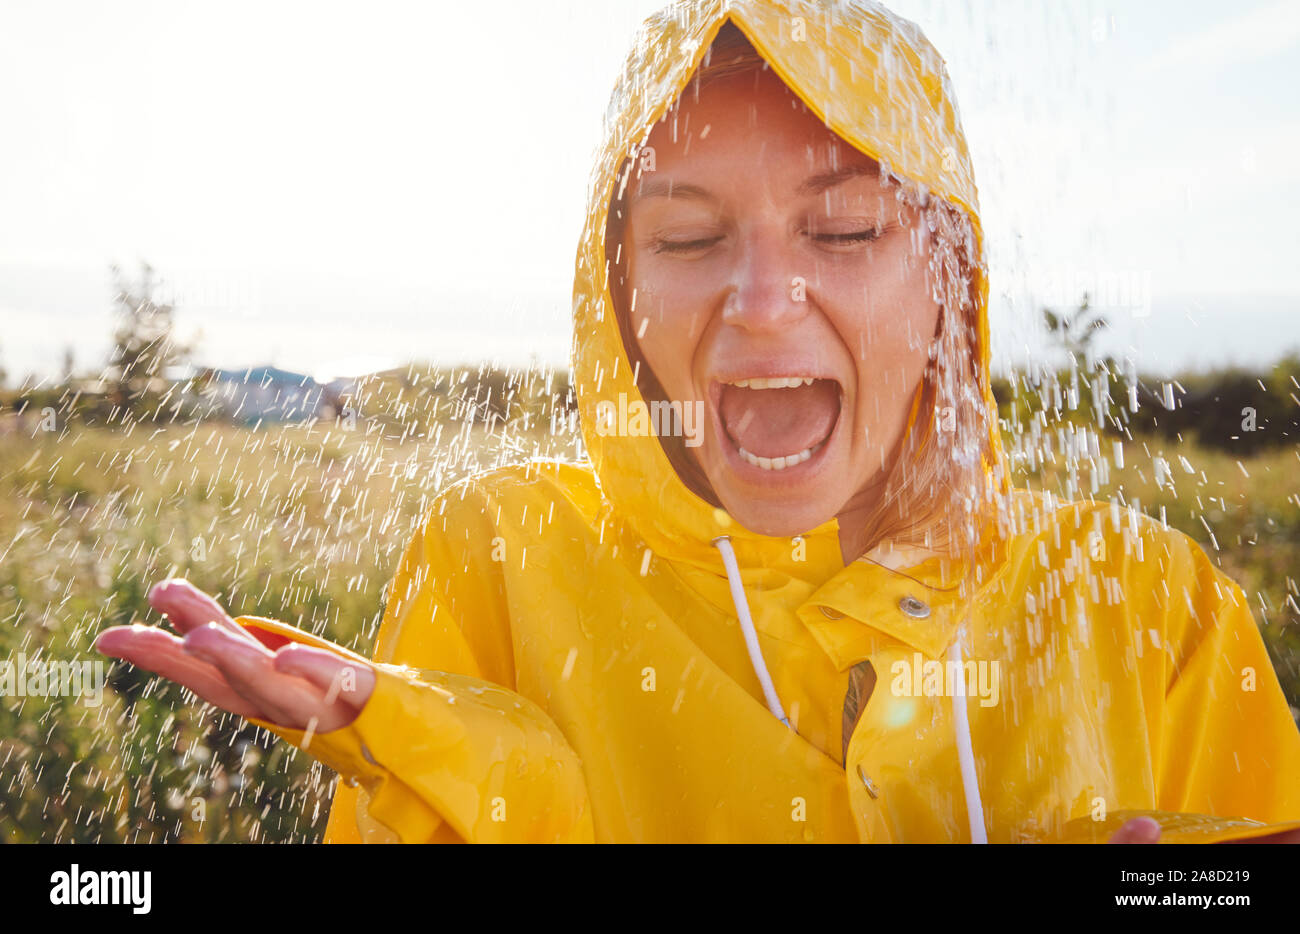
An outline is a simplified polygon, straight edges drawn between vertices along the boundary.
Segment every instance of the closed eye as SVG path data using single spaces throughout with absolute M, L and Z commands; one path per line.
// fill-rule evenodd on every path
M 862 252 L 866 246 L 881 238 L 888 229 L 886 225 L 864 224 L 859 226 L 842 223 L 836 223 L 833 230 L 819 229 L 815 226 L 805 231 L 805 235 L 821 250 L 832 253 L 848 254 Z
M 879 239 L 883 231 L 879 228 L 868 228 L 860 230 L 838 233 L 812 233 L 812 238 L 818 242 L 833 244 L 852 244 L 869 242 Z
M 717 244 L 724 238 L 721 234 L 704 238 L 699 238 L 687 240 L 677 240 L 661 239 L 654 242 L 653 251 L 659 253 L 682 254 L 705 250 Z

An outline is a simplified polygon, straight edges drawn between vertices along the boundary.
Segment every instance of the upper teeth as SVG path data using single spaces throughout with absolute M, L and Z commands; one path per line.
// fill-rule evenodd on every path
M 730 381 L 729 384 L 737 387 L 753 389 L 768 389 L 793 388 L 803 385 L 810 385 L 816 378 L 793 376 L 791 377 L 759 378 L 745 379 Z

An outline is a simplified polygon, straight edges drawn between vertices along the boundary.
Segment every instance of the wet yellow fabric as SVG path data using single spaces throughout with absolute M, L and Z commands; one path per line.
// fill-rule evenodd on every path
M 1300 821 L 1300 739 L 1242 591 L 1185 535 L 1129 511 L 1017 493 L 993 543 L 971 569 L 935 558 L 892 570 L 868 559 L 843 565 L 835 519 L 793 541 L 752 534 L 683 486 L 655 437 L 602 436 L 593 429 L 598 403 L 641 400 L 612 312 L 603 247 L 605 216 L 617 170 L 678 94 L 728 15 L 811 109 L 854 146 L 977 216 L 979 200 L 943 62 L 914 26 L 872 5 L 707 1 L 676 4 L 649 20 L 613 96 L 575 268 L 573 363 L 589 464 L 532 462 L 482 473 L 442 492 L 408 546 L 392 584 L 375 654 L 380 670 L 374 695 L 353 725 L 321 736 L 274 728 L 342 773 L 326 832 L 326 841 L 968 841 L 952 704 L 965 702 L 989 841 L 1098 839 L 1120 813 L 1154 812 L 1179 840 L 1254 833 L 1255 822 Z M 714 537 L 731 535 L 764 657 L 794 730 L 770 715 L 748 658 Z M 984 690 L 962 700 L 928 690 L 963 620 L 967 659 L 985 672 Z M 878 677 L 843 753 L 844 704 L 852 668 L 868 660 Z M 244 617 L 239 621 L 310 642 L 314 639 L 274 621 Z M 982 306 L 979 348 L 987 373 L 989 330 Z

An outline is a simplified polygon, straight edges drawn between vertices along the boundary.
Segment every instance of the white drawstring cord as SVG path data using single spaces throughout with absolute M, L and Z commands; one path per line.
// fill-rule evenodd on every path
M 728 536 L 720 536 L 711 542 L 720 552 L 726 571 L 732 599 L 742 630 L 752 667 L 761 685 L 768 708 L 773 715 L 786 726 L 791 726 L 783 709 L 764 660 L 741 581 L 739 568 Z
M 955 663 L 953 710 L 956 723 L 956 740 L 972 844 L 987 844 L 986 829 L 976 770 L 966 702 L 965 678 L 961 645 L 962 634 L 960 630 L 949 649 L 949 663 Z
M 972 843 L 987 844 L 987 836 L 969 725 L 961 644 L 962 633 L 959 632 L 949 649 L 949 659 L 955 663 L 958 677 L 954 678 L 956 692 L 953 703 L 959 761 Z M 760 683 L 769 711 L 786 726 L 790 727 L 766 665 L 752 620 L 734 552 L 728 536 L 720 536 L 711 542 L 720 552 L 726 571 L 731 595 L 743 633 L 752 667 Z

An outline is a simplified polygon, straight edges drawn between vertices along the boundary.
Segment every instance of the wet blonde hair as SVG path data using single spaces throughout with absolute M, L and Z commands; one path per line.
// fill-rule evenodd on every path
M 984 400 L 985 373 L 980 365 L 978 275 L 980 268 L 978 244 L 970 217 L 962 210 L 881 167 L 881 179 L 893 184 L 899 199 L 918 208 L 930 237 L 929 284 L 940 311 L 929 360 L 913 399 L 908 427 L 893 452 L 878 500 L 863 522 L 864 554 L 883 543 L 916 546 L 956 556 L 967 556 L 975 547 L 983 529 L 978 514 L 984 501 L 984 467 L 989 457 L 989 415 Z M 621 166 L 607 218 L 605 249 L 610 271 L 611 294 L 625 349 L 637 374 L 637 385 L 648 402 L 668 397 L 642 354 L 627 309 L 628 250 L 623 248 L 630 175 L 638 163 L 630 157 Z M 721 79 L 770 67 L 740 30 L 729 21 L 723 25 L 682 95 L 697 94 L 702 87 Z M 658 438 L 683 483 L 708 502 L 721 506 L 703 471 L 680 438 L 664 435 Z

